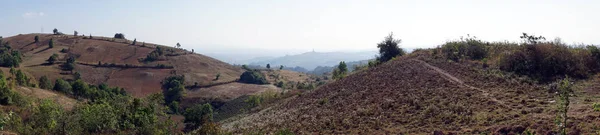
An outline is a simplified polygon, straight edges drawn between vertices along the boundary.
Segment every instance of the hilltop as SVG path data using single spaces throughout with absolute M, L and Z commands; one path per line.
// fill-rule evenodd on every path
M 235 133 L 263 133 L 292 132 L 302 134 L 450 134 L 518 134 L 526 132 L 540 134 L 556 134 L 558 129 L 556 123 L 558 112 L 557 107 L 562 101 L 558 100 L 557 90 L 568 86 L 559 86 L 555 83 L 548 83 L 547 78 L 554 78 L 563 74 L 580 75 L 571 84 L 573 88 L 568 116 L 569 121 L 566 127 L 569 134 L 579 134 L 594 133 L 600 119 L 597 104 L 599 100 L 597 91 L 599 79 L 594 69 L 594 62 L 597 51 L 593 47 L 586 49 L 569 47 L 563 44 L 553 42 L 516 44 L 498 43 L 492 44 L 474 40 L 448 42 L 440 48 L 419 50 L 404 56 L 400 56 L 380 65 L 355 72 L 344 78 L 320 87 L 315 90 L 297 95 L 273 104 L 257 112 L 232 118 L 222 121 L 222 127 Z M 547 64 L 545 60 L 536 63 L 506 62 L 513 60 L 525 60 L 544 57 L 556 64 L 551 66 L 525 66 L 531 68 L 544 67 L 536 71 L 544 73 L 528 72 L 506 72 L 506 70 L 523 70 L 527 69 L 515 69 L 514 65 L 507 69 L 503 64 Z M 476 52 L 483 43 L 486 53 L 483 58 Z M 468 51 L 456 50 L 461 53 L 453 53 L 454 49 L 469 49 Z M 511 57 L 510 52 L 515 52 L 514 56 L 526 55 L 524 57 Z M 521 49 L 530 51 L 523 55 Z M 578 70 L 591 71 L 584 74 Z M 562 72 L 545 72 L 553 70 Z M 561 67 L 572 67 L 565 70 Z M 461 45 L 472 46 L 462 48 Z M 589 51 L 594 55 L 586 55 Z M 582 64 L 575 64 L 581 60 Z M 537 57 L 526 57 L 532 55 Z

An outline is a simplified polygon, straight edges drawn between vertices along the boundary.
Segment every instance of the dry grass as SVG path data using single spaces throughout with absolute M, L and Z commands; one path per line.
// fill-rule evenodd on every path
M 285 128 L 301 134 L 430 134 L 434 131 L 449 133 L 477 134 L 482 133 L 507 134 L 518 134 L 527 129 L 538 134 L 549 134 L 555 128 L 554 121 L 555 112 L 554 97 L 553 93 L 548 93 L 545 87 L 518 76 L 513 76 L 491 69 L 484 69 L 479 63 L 467 61 L 459 63 L 448 61 L 444 59 L 435 59 L 425 52 L 417 52 L 409 56 L 405 56 L 370 69 L 353 74 L 344 79 L 325 85 L 313 91 L 290 98 L 256 113 L 230 119 L 223 121 L 223 127 L 236 133 L 253 132 L 260 130 L 272 133 Z M 569 127 L 572 133 L 595 133 L 594 125 L 598 125 L 598 112 L 592 112 L 591 103 L 581 104 L 580 97 L 576 96 L 572 105 L 571 114 L 573 118 Z M 582 87 L 592 87 L 578 84 Z M 430 65 L 437 68 L 432 68 L 426 65 Z
M 65 109 L 67 110 L 71 110 L 78 102 L 78 101 L 63 94 L 48 90 L 41 89 L 37 88 L 23 87 L 18 87 L 14 90 L 18 93 L 22 95 L 36 99 L 49 99 L 54 101 Z
M 55 53 L 59 55 L 61 59 L 65 57 L 66 53 L 59 53 L 62 48 L 68 48 L 70 55 L 78 56 L 77 61 L 87 63 L 108 63 L 138 65 L 154 66 L 158 64 L 172 65 L 175 69 L 137 69 L 133 68 L 129 69 L 111 68 L 83 66 L 79 65 L 74 71 L 81 74 L 84 81 L 94 84 L 105 83 L 111 86 L 116 86 L 124 88 L 135 97 L 143 97 L 151 93 L 161 92 L 160 83 L 163 79 L 175 73 L 185 75 L 186 85 L 192 85 L 196 82 L 203 84 L 232 81 L 238 78 L 242 74 L 242 69 L 230 65 L 215 59 L 199 54 L 192 54 L 183 50 L 164 46 L 169 49 L 174 49 L 176 53 L 185 55 L 171 56 L 167 57 L 167 60 L 147 63 L 140 62 L 139 59 L 146 57 L 147 54 L 154 50 L 155 46 L 148 43 L 142 48 L 141 41 L 136 45 L 130 45 L 128 41 L 122 40 L 110 41 L 103 37 L 94 37 L 94 39 L 83 39 L 83 37 L 65 36 L 60 36 L 45 34 L 26 34 L 5 38 L 5 41 L 11 42 L 11 47 L 20 50 L 24 55 L 23 62 L 20 68 L 37 78 L 46 75 L 52 80 L 59 78 L 72 78 L 72 75 L 60 75 L 61 71 L 58 64 L 47 66 L 42 65 L 48 57 Z M 55 48 L 48 49 L 48 41 L 52 38 L 55 42 Z M 40 43 L 33 43 L 34 36 L 40 35 Z M 213 80 L 219 72 L 221 76 L 219 80 Z

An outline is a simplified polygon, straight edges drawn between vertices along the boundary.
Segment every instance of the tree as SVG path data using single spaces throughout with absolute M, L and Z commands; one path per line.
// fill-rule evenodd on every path
M 89 39 L 92 39 L 93 38 L 91 34 L 89 34 Z
M 34 42 L 37 43 L 39 42 L 39 36 L 37 34 L 34 38 Z
M 0 72 L 0 104 L 4 105 L 8 105 L 12 104 L 12 92 L 9 87 L 6 79 L 2 72 Z
M 393 37 L 393 33 L 390 33 L 382 42 L 377 44 L 378 49 L 379 47 L 379 52 L 380 54 L 377 59 L 381 62 L 386 62 L 397 56 L 401 56 L 405 54 L 404 50 L 398 47 L 401 42 L 401 40 L 399 39 L 394 39 Z
M 17 70 L 15 77 L 16 77 L 17 84 L 22 86 L 26 86 L 30 83 L 28 83 L 29 81 L 29 77 L 28 79 L 27 75 L 23 74 L 25 73 L 21 71 L 23 70 Z
M 66 64 L 65 62 L 62 66 L 63 70 L 71 71 L 72 72 L 75 68 L 75 61 L 76 61 L 75 57 L 72 56 L 68 58 L 66 62 Z
M 284 67 L 282 64 L 279 69 L 282 70 Z
M 177 48 L 180 48 L 181 46 L 180 42 L 179 44 L 178 42 L 176 45 Z
M 267 64 L 266 67 L 268 69 L 270 69 L 270 64 Z
M 50 39 L 49 44 L 48 42 L 49 48 L 53 48 L 54 47 L 54 43 L 53 39 Z
M 194 129 L 195 129 L 206 123 L 214 121 L 213 120 L 213 109 L 211 105 L 207 103 L 202 105 L 198 104 L 190 108 L 186 109 L 184 117 L 185 117 L 184 122 L 186 123 L 190 123 L 193 130 Z
M 134 39 L 134 40 L 131 45 L 135 45 L 136 43 L 137 42 L 135 38 Z
M 39 80 L 39 87 L 43 89 L 51 89 L 53 88 L 52 83 L 47 77 L 48 76 L 42 76 Z
M 57 79 L 55 82 L 53 89 L 53 90 L 69 94 L 72 94 L 72 88 L 70 84 L 66 81 L 62 79 Z
M 166 78 L 161 82 L 162 86 L 165 103 L 167 105 L 168 105 L 175 101 L 180 102 L 183 98 L 185 94 L 185 88 L 184 84 L 183 84 L 185 80 L 183 75 L 179 76 L 171 76 Z
M 125 34 L 121 33 L 116 33 L 114 36 L 114 38 L 119 39 L 125 39 Z
M 337 68 L 335 68 L 332 74 L 333 78 L 336 79 L 340 79 L 346 76 L 348 71 L 347 66 L 344 61 L 342 61 L 338 64 Z
M 57 54 L 53 54 L 53 55 L 49 57 L 46 61 L 50 64 L 54 64 L 58 59 L 58 55 Z
M 78 32 L 76 31 L 74 31 L 74 36 L 78 36 Z
M 243 83 L 256 84 L 268 84 L 268 82 L 263 74 L 258 71 L 248 70 L 250 71 L 245 71 L 240 77 L 239 81 Z
M 72 87 L 73 92 L 76 96 L 89 97 L 90 95 L 90 89 L 87 84 L 80 79 L 79 79 L 74 82 L 73 83 L 71 87 Z
M 56 35 L 60 34 L 59 33 L 59 32 L 55 27 L 53 30 L 53 34 Z

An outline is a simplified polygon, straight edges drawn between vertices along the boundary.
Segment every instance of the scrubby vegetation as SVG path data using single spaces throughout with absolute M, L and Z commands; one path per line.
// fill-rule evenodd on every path
M 0 73 L 0 103 L 4 105 L 29 106 L 27 107 L 13 108 L 9 110 L 0 112 L 0 120 L 4 123 L 2 127 L 7 130 L 20 134 L 126 134 L 173 134 L 177 125 L 167 117 L 163 110 L 163 98 L 160 94 L 151 95 L 143 99 L 129 97 L 122 88 L 112 88 L 104 84 L 96 86 L 87 84 L 81 80 L 76 80 L 70 83 L 61 79 L 57 79 L 53 90 L 75 97 L 87 100 L 70 110 L 66 110 L 54 101 L 49 99 L 37 100 L 33 100 L 22 97 L 11 90 L 10 82 L 22 85 L 28 77 L 19 70 L 15 70 L 15 79 L 8 80 Z M 52 87 L 50 82 L 46 76 L 42 76 L 39 83 L 41 88 L 48 89 Z
M 256 70 L 247 70 L 249 71 L 245 71 L 240 77 L 239 81 L 243 83 L 258 84 L 268 84 L 268 82 L 263 74 Z
M 563 43 L 559 39 L 552 41 L 544 41 L 545 37 L 530 35 L 523 33 L 522 37 L 523 43 L 495 42 L 485 42 L 469 36 L 465 39 L 448 42 L 437 49 L 441 53 L 443 57 L 453 61 L 458 61 L 466 59 L 471 60 L 480 60 L 484 67 L 493 65 L 502 70 L 528 76 L 540 82 L 549 82 L 565 76 L 566 75 L 576 78 L 585 78 L 592 74 L 597 72 L 600 65 L 600 53 L 596 46 L 570 46 Z M 438 51 L 434 51 L 434 54 L 438 54 Z
M 161 47 L 156 47 L 156 49 L 147 55 L 142 61 L 146 62 L 150 62 L 159 60 L 162 55 L 163 57 L 166 53 L 166 51 Z
M 18 67 L 19 65 L 22 61 L 22 57 L 20 52 L 16 50 L 12 50 L 9 43 L 7 42 L 3 42 L 2 38 L 0 36 L 0 66 L 5 67 Z

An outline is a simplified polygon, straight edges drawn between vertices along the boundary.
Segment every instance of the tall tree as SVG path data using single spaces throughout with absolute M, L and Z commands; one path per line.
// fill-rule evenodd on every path
M 53 30 L 53 34 L 58 35 L 58 31 L 59 32 L 55 27 Z
M 39 36 L 37 34 L 34 38 L 34 42 L 37 43 L 39 42 Z
M 384 41 L 381 42 L 377 44 L 378 49 L 379 47 L 379 52 L 380 54 L 377 59 L 381 62 L 386 62 L 397 56 L 401 56 L 405 54 L 404 50 L 398 47 L 401 42 L 401 40 L 399 39 L 394 39 L 393 37 L 393 33 L 391 33 L 386 37 L 385 37 Z
M 270 64 L 267 64 L 266 67 L 268 69 L 270 69 Z
M 180 42 L 179 44 L 178 42 L 176 45 L 177 48 L 180 48 L 181 46 Z

